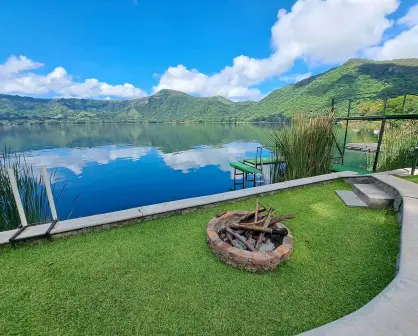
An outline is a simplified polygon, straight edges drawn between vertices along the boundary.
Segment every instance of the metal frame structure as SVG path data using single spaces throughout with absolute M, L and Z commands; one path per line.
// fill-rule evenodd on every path
M 237 173 L 238 169 L 234 168 L 234 190 L 236 190 L 236 186 L 242 185 L 245 190 L 248 182 L 253 182 L 253 186 L 256 187 L 257 185 L 257 183 L 263 183 L 263 180 L 259 180 L 259 182 L 256 177 L 257 174 L 255 173 L 250 173 L 243 172 Z M 237 182 L 237 176 L 242 176 L 242 182 Z M 253 176 L 253 179 L 250 179 L 249 181 L 248 176 L 250 174 L 254 175 Z
M 12 169 L 8 169 L 8 175 L 9 179 L 12 189 L 19 216 L 21 223 L 19 226 L 17 231 L 9 238 L 9 242 L 13 244 L 17 242 L 17 238 L 29 227 L 34 224 L 28 224 L 24 209 L 19 192 L 17 183 L 16 178 Z M 50 237 L 52 230 L 58 222 L 58 217 L 56 209 L 51 186 L 47 171 L 46 165 L 41 167 L 42 180 L 44 184 L 47 196 L 48 202 L 52 217 L 52 222 L 44 233 L 37 236 L 32 236 L 31 239 L 35 238 L 46 237 Z M 24 238 L 18 240 L 25 240 Z
M 349 121 L 381 121 L 381 126 L 379 132 L 378 139 L 377 148 L 373 165 L 373 172 L 376 172 L 383 139 L 386 123 L 387 120 L 418 120 L 418 114 L 408 114 L 390 115 L 386 115 L 388 99 L 389 98 L 387 92 L 384 96 L 384 101 L 382 115 L 368 116 L 351 116 L 351 109 L 354 98 L 365 98 L 368 94 L 371 98 L 373 93 L 369 93 L 364 95 L 360 95 L 355 97 L 348 98 L 348 111 L 346 117 L 337 117 L 335 122 L 345 121 L 345 132 L 343 145 L 341 149 L 334 135 L 334 140 L 338 150 L 341 156 L 333 159 L 341 159 L 341 164 L 344 164 L 344 158 L 346 146 L 348 129 Z M 418 96 L 418 94 L 406 93 L 404 95 L 401 112 L 403 112 L 406 104 L 406 99 L 408 95 L 413 96 Z M 331 103 L 331 112 L 335 112 L 335 98 L 332 98 Z M 415 159 L 415 161 L 415 167 L 417 164 Z M 417 146 L 418 149 L 418 143 Z

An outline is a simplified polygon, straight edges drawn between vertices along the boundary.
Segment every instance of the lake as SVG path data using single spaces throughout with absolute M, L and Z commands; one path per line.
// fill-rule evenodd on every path
M 65 184 L 66 191 L 57 202 L 58 215 L 61 219 L 85 216 L 187 198 L 225 192 L 233 188 L 233 170 L 229 166 L 229 162 L 255 156 L 257 147 L 269 145 L 269 133 L 272 128 L 282 127 L 278 124 L 81 124 L 79 125 L 56 125 L 0 126 L 0 145 L 5 144 L 13 151 L 24 153 L 27 162 L 33 165 L 38 172 L 41 165 L 46 165 L 50 172 L 54 172 L 54 188 L 60 188 Z M 369 131 L 350 132 L 349 141 L 366 141 L 373 137 Z M 365 156 L 361 154 L 349 153 L 345 161 L 357 166 L 365 164 Z

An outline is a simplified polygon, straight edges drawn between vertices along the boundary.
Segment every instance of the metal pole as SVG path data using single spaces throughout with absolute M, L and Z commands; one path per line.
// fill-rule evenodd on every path
M 386 120 L 385 116 L 387 103 L 387 94 L 385 94 L 384 102 L 383 117 L 379 134 L 378 143 L 376 152 L 375 159 L 373 167 L 373 172 L 376 172 L 377 168 L 378 160 L 381 148 L 384 132 Z
M 347 118 L 346 122 L 346 126 L 344 140 L 343 147 L 342 152 L 343 150 L 342 161 L 342 165 L 344 164 L 344 160 L 346 145 L 348 129 L 349 120 Z M 350 117 L 351 107 L 351 100 L 349 100 L 348 110 L 347 117 L 348 118 Z
M 411 171 L 411 175 L 415 175 L 415 171 L 418 163 L 418 143 L 417 146 L 416 146 L 414 151 L 415 153 L 414 160 L 413 158 L 413 163 Z
M 331 113 L 334 113 L 334 108 L 335 100 L 336 99 L 332 98 L 331 103 Z
M 405 94 L 404 97 L 403 101 L 402 110 L 401 112 L 403 113 L 406 101 L 407 94 Z
M 42 172 L 42 177 L 46 190 L 48 200 L 52 216 L 52 219 L 55 221 L 59 220 L 58 219 L 57 213 L 54 200 L 50 183 L 50 179 L 49 179 L 46 166 L 42 166 L 41 168 Z
M 12 189 L 14 197 L 18 211 L 19 216 L 21 221 L 21 225 L 22 227 L 26 227 L 28 225 L 24 210 L 20 196 L 16 180 L 14 173 L 12 169 L 8 169 L 8 175 Z

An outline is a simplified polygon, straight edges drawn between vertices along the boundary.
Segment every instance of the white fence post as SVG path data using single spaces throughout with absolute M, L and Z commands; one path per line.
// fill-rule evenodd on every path
M 21 222 L 21 224 L 24 228 L 28 225 L 24 210 L 20 196 L 16 180 L 14 173 L 12 169 L 8 169 L 8 174 L 13 193 L 16 204 Z
M 53 221 L 57 221 L 58 219 L 57 213 L 54 200 L 50 183 L 50 179 L 49 179 L 46 166 L 42 166 L 41 168 L 42 172 L 42 177 L 46 190 L 48 200 L 52 216 Z

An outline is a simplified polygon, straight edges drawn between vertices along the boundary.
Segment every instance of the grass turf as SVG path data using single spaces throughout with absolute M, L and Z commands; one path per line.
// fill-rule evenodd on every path
M 262 274 L 252 274 L 226 266 L 217 259 L 206 246 L 205 225 L 213 215 L 227 209 L 254 209 L 255 200 L 251 199 L 200 211 L 151 221 L 143 224 L 96 232 L 37 245 L 25 245 L 14 249 L 6 248 L 0 256 L 0 329 L 2 335 L 248 335 L 292 335 L 322 325 L 358 309 L 374 297 L 393 279 L 399 244 L 399 228 L 392 211 L 345 207 L 335 194 L 335 189 L 350 189 L 342 180 L 328 184 L 298 189 L 259 198 L 263 205 L 274 207 L 279 215 L 295 214 L 296 218 L 287 223 L 294 235 L 295 248 L 288 262 L 275 271 Z
M 398 176 L 404 179 L 418 184 L 418 176 Z

